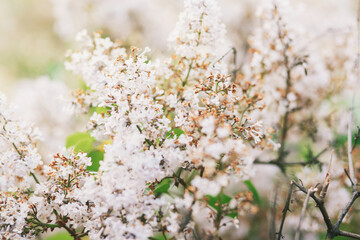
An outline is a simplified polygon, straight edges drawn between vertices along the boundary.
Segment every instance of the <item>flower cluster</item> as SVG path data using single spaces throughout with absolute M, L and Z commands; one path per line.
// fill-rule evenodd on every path
M 194 222 L 191 207 L 198 208 L 198 211 L 210 211 L 210 215 L 204 219 L 207 226 L 199 234 L 209 237 L 219 235 L 220 224 L 228 214 L 222 214 L 223 208 L 237 215 L 243 198 L 233 198 L 232 208 L 223 203 L 218 210 L 209 204 L 210 199 L 223 194 L 230 182 L 247 179 L 252 161 L 247 149 L 261 145 L 266 145 L 261 121 L 253 121 L 244 113 L 263 109 L 261 93 L 255 93 L 256 84 L 243 89 L 239 80 L 227 73 L 232 70 L 221 58 L 222 49 L 225 30 L 220 21 L 216 1 L 187 1 L 179 22 L 170 40 L 174 52 L 170 60 L 158 61 L 154 64 L 146 57 L 148 49 L 142 51 L 136 48 L 126 49 L 97 34 L 91 40 L 84 31 L 77 37 L 83 44 L 83 48 L 70 54 L 66 67 L 81 75 L 89 88 L 75 94 L 74 105 L 86 112 L 95 107 L 87 128 L 98 141 L 112 141 L 105 148 L 105 156 L 101 164 L 98 177 L 87 181 L 84 199 L 89 198 L 94 204 L 94 219 L 88 228 L 92 237 L 115 239 L 115 233 L 126 238 L 136 237 L 140 239 L 151 237 L 154 232 L 168 232 L 177 239 L 185 237 L 185 231 L 194 231 Z M 158 189 L 167 184 L 179 189 L 173 203 L 165 202 Z M 249 99 L 246 93 L 251 90 L 253 94 Z M 182 198 L 187 199 L 184 204 Z
M 27 122 L 14 118 L 14 106 L 7 106 L 7 101 L 4 95 L 0 94 L 0 99 L 0 160 L 0 191 L 6 191 L 20 187 L 30 187 L 32 177 L 30 175 L 41 163 L 41 159 L 36 146 L 40 138 L 40 131 Z
M 84 154 L 80 153 L 67 156 L 58 154 L 54 156 L 54 160 L 41 171 L 46 180 L 40 182 L 35 176 L 36 184 L 34 189 L 28 188 L 18 189 L 12 192 L 1 192 L 0 208 L 2 213 L 0 217 L 0 232 L 2 239 L 30 239 L 43 232 L 57 228 L 65 228 L 73 236 L 77 239 L 88 234 L 82 226 L 89 220 L 90 209 L 93 203 L 89 202 L 81 202 L 79 198 L 85 177 L 89 175 L 86 167 L 91 165 L 91 160 Z M 82 227 L 82 232 L 77 232 L 78 228 Z
M 250 232 L 247 222 L 259 225 L 268 220 L 263 219 L 264 209 L 271 204 L 271 228 L 275 228 L 283 205 L 283 220 L 292 199 L 299 206 L 303 205 L 302 195 L 292 193 L 291 187 L 287 200 L 284 192 L 279 193 L 280 183 L 276 187 L 274 204 L 262 203 L 272 189 L 274 176 L 266 178 L 254 164 L 274 165 L 286 180 L 292 175 L 305 180 L 296 187 L 315 200 L 322 212 L 311 211 L 302 228 L 317 232 L 325 214 L 329 218 L 336 218 L 342 206 L 336 197 L 339 193 L 350 202 L 352 197 L 344 187 L 347 180 L 341 170 L 332 174 L 331 184 L 325 201 L 331 170 L 320 158 L 331 147 L 335 148 L 337 157 L 333 169 L 342 169 L 344 165 L 340 156 L 345 152 L 342 147 L 336 146 L 341 139 L 341 112 L 336 109 L 356 77 L 354 73 L 353 34 L 345 33 L 335 39 L 316 40 L 316 34 L 305 30 L 291 15 L 293 6 L 287 1 L 266 2 L 258 8 L 256 19 L 241 65 L 234 45 L 239 42 L 227 39 L 218 0 L 186 0 L 178 21 L 168 40 L 168 57 L 155 57 L 149 48 L 139 49 L 103 36 L 100 32 L 89 35 L 85 29 L 76 36 L 80 49 L 67 52 L 66 69 L 81 77 L 85 86 L 72 92 L 71 107 L 74 113 L 87 117 L 86 132 L 79 132 L 67 137 L 65 154 L 56 153 L 49 161 L 42 161 L 37 149 L 40 138 L 38 130 L 27 123 L 16 119 L 4 96 L 0 96 L 0 239 L 31 239 L 56 229 L 63 229 L 76 240 L 86 237 L 93 240 L 134 239 L 240 239 Z M 84 13 L 84 9 L 93 15 L 100 6 L 98 18 L 104 21 L 99 24 L 111 31 L 115 31 L 109 20 L 120 9 L 112 8 L 114 1 L 53 1 L 59 14 Z M 45 132 L 45 152 L 57 151 L 57 145 L 68 131 L 69 114 L 50 119 L 61 131 L 48 124 L 48 117 L 36 112 L 30 119 L 39 124 Z M 49 96 L 67 90 L 64 86 L 42 78 L 35 85 L 42 93 L 29 96 L 28 106 L 34 105 L 48 113 L 57 111 L 64 106 L 59 101 L 46 101 Z M 124 9 L 120 19 L 141 19 L 140 26 L 149 16 L 137 9 L 139 4 L 153 6 L 149 1 L 137 0 Z M 285 228 L 292 229 L 305 214 L 295 209 Z M 252 182 L 267 181 L 261 188 L 265 189 L 261 195 Z M 328 232 L 339 236 L 335 225 Z M 303 166 L 300 171 L 288 169 L 295 166 Z M 58 21 L 59 32 L 67 33 Z M 75 10 L 65 11 L 68 6 L 76 6 Z M 268 175 L 273 175 L 270 168 L 264 168 Z M 281 238 L 284 219 L 278 234 Z M 129 33 L 137 28 L 129 25 Z M 270 229 L 271 238 L 277 235 Z M 305 161 L 299 161 L 298 157 L 306 157 Z M 304 142 L 308 143 L 304 154 Z M 321 152 L 314 155 L 313 150 Z M 320 187 L 325 175 L 324 185 Z
M 347 33 L 336 37 L 336 39 L 327 39 L 323 41 L 314 41 L 318 33 L 306 32 L 303 26 L 299 24 L 289 15 L 294 9 L 288 1 L 278 1 L 273 4 L 266 4 L 258 10 L 259 22 L 249 40 L 251 56 L 250 62 L 243 67 L 243 75 L 249 82 L 261 82 L 264 100 L 267 106 L 263 114 L 265 123 L 277 129 L 285 129 L 278 136 L 283 147 L 288 134 L 300 138 L 305 136 L 312 142 L 321 142 L 325 146 L 331 140 L 334 122 L 329 119 L 339 118 L 334 113 L 338 96 L 342 94 L 348 85 L 345 79 L 353 79 L 352 72 L 347 68 L 353 65 L 353 55 L 342 50 L 353 47 L 352 35 Z M 333 56 L 329 57 L 322 48 L 324 44 L 331 47 Z M 272 118 L 265 118 L 271 114 Z M 341 78 L 337 75 L 342 72 Z

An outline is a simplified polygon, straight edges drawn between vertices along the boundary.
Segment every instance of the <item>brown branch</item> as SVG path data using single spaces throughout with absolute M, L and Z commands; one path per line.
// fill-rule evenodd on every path
M 301 166 L 305 166 L 309 165 L 316 164 L 320 163 L 318 159 L 322 154 L 328 150 L 328 148 L 324 148 L 322 151 L 315 156 L 310 159 L 310 161 L 292 162 L 284 162 L 286 161 L 280 162 L 276 160 L 278 159 L 274 159 L 272 160 L 267 162 L 259 160 L 260 159 L 255 159 L 254 164 L 273 165 L 277 166 L 281 169 L 282 169 L 286 167 L 295 167 L 299 165 Z
M 284 99 L 286 100 L 291 88 L 291 72 L 292 68 L 289 65 L 289 59 L 287 53 L 288 48 L 289 50 L 289 44 L 288 42 L 284 42 L 284 35 L 283 30 L 280 23 L 280 18 L 277 22 L 277 27 L 278 35 L 279 39 L 284 46 L 283 53 L 284 60 L 284 64 L 286 69 L 286 83 L 285 94 L 283 98 Z M 283 118 L 281 133 L 280 147 L 278 151 L 278 157 L 276 161 L 281 162 L 283 162 L 285 155 L 286 157 L 285 145 L 285 141 L 287 136 L 287 132 L 289 128 L 288 125 L 288 118 L 290 113 L 289 104 L 286 105 L 286 110 L 285 114 Z M 275 3 L 274 6 L 275 11 L 277 11 L 277 6 Z M 284 173 L 284 169 L 280 167 L 280 168 Z
M 78 234 L 75 229 L 68 227 L 64 221 L 60 220 L 56 223 L 58 224 L 60 228 L 64 228 L 74 239 L 75 240 L 81 240 L 81 238 Z M 87 235 L 86 233 L 85 237 Z M 79 234 L 82 235 L 84 234 Z
M 350 182 L 352 187 L 354 188 L 354 184 L 355 185 L 350 176 L 346 169 L 344 169 L 344 171 L 348 178 Z
M 324 200 L 326 196 L 327 192 L 330 182 L 330 177 L 332 165 L 333 159 L 333 155 L 334 151 L 332 151 L 331 154 L 330 162 L 328 171 L 327 172 L 322 188 L 319 195 L 321 200 L 324 201 Z
M 331 239 L 332 239 L 337 236 L 342 236 L 349 237 L 360 240 L 360 234 L 353 233 L 340 230 L 339 228 L 341 223 L 349 210 L 355 201 L 356 199 L 360 197 L 360 191 L 356 191 L 358 192 L 353 193 L 353 197 L 341 214 L 338 220 L 335 225 L 332 224 L 329 216 L 322 200 L 317 197 L 316 197 L 314 192 L 310 193 L 310 197 L 314 200 L 322 215 L 324 221 L 327 227 L 327 236 Z M 307 189 L 296 182 L 292 180 L 292 182 L 298 189 L 307 194 L 308 193 Z
M 339 236 L 349 237 L 355 239 L 360 239 L 360 235 L 358 234 L 353 233 L 340 230 L 339 231 L 338 237 Z
M 334 227 L 335 229 L 339 229 L 340 225 L 348 212 L 356 200 L 356 199 L 360 197 L 360 192 L 358 191 L 353 193 L 352 198 L 348 203 L 345 208 L 342 212 L 340 216 L 339 217 L 338 221 L 335 223 Z
M 276 234 L 278 235 L 277 239 L 280 240 L 283 236 L 282 237 L 282 232 L 286 216 L 287 212 L 290 211 L 289 205 L 290 206 L 292 192 L 293 190 L 294 183 L 295 182 L 291 181 L 287 199 L 283 211 L 282 209 L 282 213 L 283 213 L 281 222 L 279 232 Z
M 256 164 L 265 165 L 275 165 L 281 168 L 288 167 L 296 167 L 297 165 L 304 166 L 318 163 L 317 161 L 299 162 L 278 162 L 274 160 L 272 160 L 268 162 L 261 161 L 257 159 L 252 163 Z
M 301 213 L 297 229 L 295 235 L 295 240 L 299 240 L 300 239 L 301 229 L 301 225 L 303 220 L 305 216 L 306 208 L 307 208 L 310 197 L 310 195 L 318 190 L 319 189 L 315 188 L 311 187 L 308 191 L 306 195 L 306 196 Z
M 332 224 L 329 216 L 322 200 L 317 197 L 316 197 L 314 193 L 311 193 L 310 196 L 315 202 L 317 207 L 318 207 L 323 217 L 323 219 L 327 227 L 328 231 L 333 229 L 333 225 Z M 299 184 L 297 182 L 293 181 L 294 185 L 300 190 L 306 194 L 308 193 L 307 189 Z
M 285 157 L 287 154 L 285 148 L 285 143 L 287 135 L 288 129 L 289 131 L 288 120 L 290 112 L 289 108 L 289 104 L 286 105 L 286 110 L 285 114 L 283 118 L 282 129 L 281 134 L 281 138 L 280 147 L 278 153 L 278 157 L 277 161 L 279 162 L 283 162 Z M 286 82 L 285 98 L 287 98 L 288 93 L 289 95 L 291 84 L 291 70 L 288 66 L 288 58 L 286 54 L 286 50 L 288 46 L 286 45 L 284 52 L 285 62 L 287 75 Z

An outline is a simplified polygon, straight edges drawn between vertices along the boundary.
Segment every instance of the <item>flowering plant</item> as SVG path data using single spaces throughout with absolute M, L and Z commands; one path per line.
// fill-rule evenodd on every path
M 56 229 L 65 229 L 73 239 L 217 239 L 237 239 L 247 236 L 240 230 L 249 228 L 245 221 L 254 221 L 266 211 L 271 209 L 270 237 L 281 239 L 284 226 L 289 231 L 296 229 L 295 237 L 299 238 L 309 199 L 313 199 L 321 211 L 311 211 L 304 223 L 308 232 L 315 232 L 325 225 L 328 237 L 345 236 L 360 239 L 360 235 L 340 230 L 340 225 L 354 202 L 360 195 L 356 183 L 359 176 L 355 175 L 352 157 L 359 133 L 352 148 L 351 124 L 349 124 L 349 150 L 350 173 L 347 178 L 341 173 L 331 174 L 332 169 L 342 169 L 343 142 L 339 144 L 340 133 L 337 125 L 342 121 L 341 108 L 337 109 L 336 100 L 345 94 L 358 77 L 358 72 L 354 72 L 354 53 L 335 49 L 340 45 L 345 49 L 351 47 L 352 34 L 344 34 L 339 41 L 327 41 L 332 53 L 311 50 L 321 48 L 318 43 L 302 44 L 313 37 L 310 33 L 306 34 L 287 17 L 290 7 L 284 2 L 265 4 L 258 11 L 258 22 L 248 42 L 248 52 L 241 65 L 237 63 L 237 51 L 226 37 L 225 26 L 222 22 L 217 0 L 186 0 L 184 9 L 169 39 L 170 57 L 151 58 L 149 48 L 126 47 L 98 33 L 89 36 L 86 30 L 80 32 L 75 39 L 81 44 L 78 50 L 68 52 L 65 67 L 82 78 L 85 87 L 73 92 L 69 106 L 74 113 L 89 116 L 85 131 L 72 134 L 66 139 L 66 148 L 49 159 L 42 159 L 38 145 L 41 139 L 38 129 L 16 117 L 4 96 L 0 96 L 1 145 L 0 150 L 0 235 L 2 239 L 32 239 Z M 278 168 L 280 177 L 274 184 L 276 193 L 280 188 L 280 182 L 288 183 L 291 175 L 290 188 L 287 195 L 276 194 L 274 206 L 270 206 L 265 193 L 259 192 L 255 183 L 263 170 L 256 165 L 272 165 Z M 300 207 L 295 208 L 287 226 L 285 218 L 293 198 Z M 308 142 L 304 161 L 298 161 L 299 145 Z M 339 192 L 348 203 L 344 211 L 338 207 L 336 196 Z M 331 148 L 335 149 L 334 158 L 327 166 L 328 159 L 320 159 Z M 302 195 L 293 192 L 294 186 L 307 195 L 304 201 Z M 352 183 L 352 197 L 346 186 L 347 179 Z M 292 166 L 303 166 L 297 172 Z M 320 166 L 320 171 L 311 166 Z M 338 217 L 334 225 L 331 220 Z

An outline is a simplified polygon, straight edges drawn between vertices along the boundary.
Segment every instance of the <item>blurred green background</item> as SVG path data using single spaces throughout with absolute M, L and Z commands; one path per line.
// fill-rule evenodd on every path
M 35 78 L 42 75 L 47 75 L 53 78 L 64 80 L 69 83 L 71 82 L 68 78 L 71 74 L 67 74 L 63 66 L 65 53 L 69 46 L 64 42 L 54 33 L 53 28 L 54 21 L 52 13 L 52 6 L 50 2 L 46 0 L 0 0 L 0 89 L 5 93 L 11 89 L 18 80 L 26 78 Z

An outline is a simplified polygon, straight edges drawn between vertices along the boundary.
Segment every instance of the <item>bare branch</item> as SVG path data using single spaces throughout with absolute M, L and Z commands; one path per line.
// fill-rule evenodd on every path
M 352 233 L 340 230 L 339 228 L 344 218 L 352 206 L 356 199 L 360 197 L 360 191 L 358 191 L 353 193 L 353 196 L 351 200 L 347 205 L 345 209 L 344 209 L 335 225 L 332 224 L 329 216 L 322 200 L 315 196 L 314 192 L 311 192 L 309 195 L 315 202 L 321 213 L 324 221 L 327 227 L 327 233 L 329 238 L 332 239 L 337 236 L 344 236 L 349 237 L 360 240 L 360 235 L 355 233 Z M 298 188 L 298 189 L 307 194 L 311 191 L 309 189 L 309 191 L 304 187 L 294 181 L 291 182 Z
M 281 222 L 279 232 L 277 233 L 278 235 L 277 239 L 279 240 L 283 237 L 282 235 L 282 231 L 284 224 L 287 212 L 291 210 L 289 208 L 290 206 L 291 198 L 293 190 L 294 183 L 295 182 L 291 181 L 287 199 L 283 211 L 282 209 L 282 213 L 283 213 Z
M 236 63 L 237 51 L 235 47 L 231 47 L 227 52 L 213 63 L 212 64 L 212 68 L 215 68 L 215 65 L 218 63 L 231 52 L 233 52 L 233 63 L 236 67 Z
M 286 161 L 280 162 L 276 160 L 278 159 L 276 159 L 269 161 L 262 161 L 258 159 L 255 159 L 254 164 L 271 165 L 275 165 L 279 167 L 281 169 L 285 169 L 283 168 L 288 167 L 305 166 L 315 164 L 320 164 L 322 163 L 318 160 L 320 156 L 328 150 L 328 148 L 324 148 L 323 150 L 316 155 L 312 157 L 309 161 L 289 162 L 284 162 Z
M 339 229 L 340 225 L 348 212 L 355 201 L 359 196 L 360 198 L 360 192 L 358 191 L 353 193 L 352 198 L 349 202 L 345 208 L 342 212 L 339 218 L 334 227 L 335 229 Z
M 331 222 L 330 218 L 324 205 L 323 201 L 322 201 L 317 197 L 316 197 L 314 193 L 311 193 L 310 196 L 315 202 L 317 207 L 318 207 L 323 217 L 323 219 L 327 227 L 328 231 L 332 231 L 333 227 L 332 223 Z M 307 189 L 299 184 L 297 182 L 293 181 L 294 185 L 303 192 L 307 194 Z
M 300 236 L 301 224 L 304 218 L 306 210 L 310 197 L 310 195 L 318 190 L 319 189 L 315 188 L 311 187 L 308 191 L 306 195 L 306 196 L 301 213 L 297 229 L 295 235 L 295 240 L 299 240 L 300 238 Z
M 355 185 L 350 176 L 346 169 L 344 169 L 345 174 L 346 174 L 349 179 L 352 186 L 353 187 Z
M 353 233 L 339 230 L 339 232 L 338 236 L 350 237 L 351 238 L 356 239 L 360 239 L 360 235 L 358 234 Z
M 276 239 L 276 216 L 277 204 L 278 194 L 279 196 L 280 183 L 278 180 L 277 182 L 274 189 L 273 194 L 273 202 L 270 213 L 269 235 L 270 239 Z
M 332 151 L 331 154 L 330 162 L 328 171 L 325 178 L 320 194 L 320 197 L 322 201 L 324 201 L 327 191 L 328 188 L 330 183 L 330 176 L 332 165 L 333 159 L 333 155 L 334 151 Z

